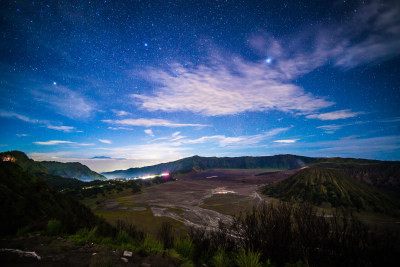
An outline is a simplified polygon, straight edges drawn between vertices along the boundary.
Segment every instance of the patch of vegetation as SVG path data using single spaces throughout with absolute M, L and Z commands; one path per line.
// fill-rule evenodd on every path
M 218 212 L 222 214 L 231 215 L 238 214 L 243 211 L 249 210 L 253 207 L 255 203 L 254 199 L 249 197 L 235 194 L 215 194 L 210 197 L 203 200 L 203 204 L 199 206 L 202 208 L 213 210 Z
M 261 267 L 262 265 L 260 261 L 260 253 L 249 250 L 247 251 L 243 250 L 238 253 L 236 258 L 236 262 L 239 267 Z
M 25 229 L 28 225 L 31 231 L 44 230 L 48 227 L 54 228 L 56 220 L 62 224 L 61 231 L 65 233 L 71 233 L 83 227 L 93 227 L 96 225 L 106 224 L 104 221 L 97 217 L 86 207 L 80 203 L 48 187 L 44 181 L 32 174 L 25 171 L 15 163 L 9 162 L 0 162 L 0 206 L 1 212 L 0 219 L 3 225 L 0 229 L 0 236 L 15 234 L 19 229 Z M 49 220 L 53 221 L 48 225 Z
M 108 211 L 110 212 L 102 211 L 97 211 L 96 214 L 100 216 L 113 225 L 116 225 L 118 221 L 120 221 L 131 224 L 135 225 L 137 228 L 142 230 L 154 237 L 157 237 L 158 231 L 161 227 L 164 221 L 168 222 L 176 229 L 182 229 L 183 223 L 168 217 L 158 217 L 154 216 L 150 208 L 145 209 L 147 210 L 141 211 Z
M 387 195 L 355 180 L 336 170 L 316 168 L 307 168 L 300 171 L 294 175 L 280 182 L 266 186 L 260 190 L 262 193 L 272 197 L 287 201 L 310 202 L 318 206 L 326 205 L 327 202 L 333 207 L 340 207 L 353 208 L 357 210 L 364 210 L 385 213 L 397 216 L 399 215 L 398 211 L 399 207 L 398 202 Z
M 329 216 L 317 212 L 310 203 L 293 205 L 283 202 L 279 202 L 275 204 L 263 204 L 255 207 L 251 210 L 235 217 L 233 223 L 226 225 L 222 224 L 215 230 L 209 231 L 198 228 L 192 228 L 189 234 L 194 247 L 193 260 L 197 265 L 221 262 L 220 258 L 224 257 L 221 253 L 227 254 L 230 258 L 236 260 L 229 266 L 365 266 L 385 266 L 396 260 L 397 254 L 400 250 L 398 234 L 393 232 L 380 233 L 372 231 L 349 214 L 345 214 L 339 211 Z
M 372 165 L 380 163 L 382 161 L 374 160 L 363 159 L 347 158 L 334 157 L 332 158 L 319 158 L 315 161 L 310 163 L 309 166 L 315 168 L 345 168 L 356 167 Z
M 91 170 L 86 166 L 78 162 L 73 162 L 65 163 L 53 161 L 42 161 L 38 163 L 49 171 L 49 173 L 55 175 L 63 177 L 72 178 L 76 178 L 82 180 L 106 180 L 106 177 L 95 172 Z

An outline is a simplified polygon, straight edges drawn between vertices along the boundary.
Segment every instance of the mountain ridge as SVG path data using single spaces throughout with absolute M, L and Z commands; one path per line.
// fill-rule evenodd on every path
M 76 178 L 80 180 L 106 180 L 106 177 L 98 173 L 93 171 L 85 165 L 78 162 L 66 162 L 66 163 L 54 161 L 39 161 L 38 163 L 47 169 L 51 174 L 61 176 L 61 177 Z
M 286 154 L 281 155 L 252 157 L 253 156 L 233 157 L 206 157 L 194 156 L 170 162 L 137 168 L 131 168 L 124 170 L 118 170 L 110 172 L 102 172 L 101 174 L 109 178 L 126 178 L 145 175 L 158 174 L 165 172 L 181 171 L 195 167 L 202 169 L 222 168 L 227 169 L 291 169 L 303 167 L 307 164 L 316 160 L 316 158 Z
M 0 152 L 0 160 L 13 162 L 20 166 L 24 170 L 33 174 L 40 176 L 45 180 L 60 179 L 67 179 L 78 178 L 78 180 L 105 180 L 107 178 L 91 170 L 85 165 L 78 162 L 70 163 L 64 163 L 53 161 L 36 161 L 28 157 L 25 153 L 21 151 L 13 150 L 13 151 Z

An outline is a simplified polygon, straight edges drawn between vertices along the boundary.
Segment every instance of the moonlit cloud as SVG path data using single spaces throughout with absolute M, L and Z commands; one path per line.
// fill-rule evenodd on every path
M 286 144 L 291 144 L 296 142 L 300 139 L 286 139 L 282 140 L 276 140 L 272 142 Z
M 180 135 L 181 132 L 179 131 L 175 132 L 172 134 L 172 137 L 176 137 L 176 136 Z
M 101 141 L 99 142 L 107 144 L 111 144 L 113 143 L 109 140 L 103 139 L 98 139 L 98 141 Z
M 112 109 L 111 111 L 115 113 L 116 115 L 121 116 L 131 115 L 132 114 L 123 110 L 118 110 Z
M 242 136 L 232 137 L 228 137 L 224 135 L 204 136 L 196 139 L 188 140 L 180 140 L 181 143 L 188 144 L 212 143 L 217 143 L 221 147 L 232 147 L 230 146 L 241 147 L 257 144 L 264 140 L 268 138 L 279 134 L 288 130 L 290 128 L 278 128 L 262 133 L 262 134 Z
M 131 130 L 129 131 L 133 130 L 133 129 L 126 127 L 109 127 L 106 129 L 115 130 Z
M 47 125 L 46 127 L 50 129 L 56 130 L 60 131 L 69 132 L 73 131 L 75 128 L 76 127 L 68 126 L 61 126 Z
M 248 111 L 264 111 L 276 110 L 287 112 L 294 112 L 309 113 L 330 106 L 334 103 L 306 92 L 300 87 L 291 83 L 286 74 L 275 67 L 266 67 L 264 62 L 253 63 L 237 57 L 233 61 L 220 58 L 211 60 L 205 65 L 200 65 L 195 67 L 185 66 L 177 63 L 169 68 L 163 69 L 150 68 L 142 73 L 142 77 L 152 82 L 160 85 L 153 95 L 147 95 L 131 94 L 134 101 L 144 109 L 151 111 L 164 111 L 168 112 L 179 111 L 189 111 L 208 116 L 212 116 L 236 114 Z
M 340 129 L 346 125 L 321 125 L 323 126 L 319 126 L 315 128 L 321 129 L 328 133 L 332 133 Z
M 151 136 L 154 136 L 153 131 L 151 129 L 147 129 L 143 131 L 145 132 L 145 133 Z
M 0 117 L 9 118 L 13 118 L 21 120 L 26 122 L 33 123 L 41 123 L 41 121 L 34 119 L 32 119 L 26 116 L 13 112 L 8 111 L 0 110 Z
M 312 114 L 305 117 L 311 119 L 330 120 L 334 120 L 351 118 L 361 114 L 363 114 L 363 112 L 353 112 L 348 109 L 344 109 L 346 110 L 342 110 L 325 113 L 319 114 Z
M 347 68 L 352 68 L 364 63 L 386 60 L 398 55 L 400 44 L 400 5 L 394 1 L 371 1 L 367 4 L 359 6 L 350 22 L 346 25 L 339 27 L 328 32 L 330 36 L 327 36 L 322 42 L 329 43 L 324 45 L 320 44 L 320 47 L 326 47 L 330 52 L 335 61 L 335 65 Z
M 276 58 L 277 63 L 266 65 L 263 59 L 258 62 L 250 62 L 234 55 L 227 60 L 217 56 L 205 64 L 193 66 L 176 63 L 165 68 L 149 68 L 141 74 L 142 78 L 159 85 L 157 90 L 152 94 L 135 94 L 131 95 L 137 105 L 146 110 L 171 112 L 178 111 L 188 111 L 208 116 L 236 114 L 248 111 L 258 111 L 265 112 L 273 110 L 278 110 L 288 113 L 309 114 L 308 118 L 317 118 L 323 120 L 330 120 L 350 118 L 362 113 L 348 110 L 335 111 L 317 115 L 313 113 L 321 109 L 333 106 L 333 102 L 306 92 L 300 87 L 294 84 L 293 80 L 326 64 L 333 60 L 336 66 L 350 68 L 362 64 L 392 57 L 398 54 L 398 50 L 400 46 L 400 5 L 384 4 L 372 2 L 359 8 L 352 19 L 346 24 L 336 27 L 326 25 L 308 33 L 317 44 L 313 50 L 305 52 L 300 46 L 295 44 L 301 42 L 304 37 L 299 33 L 297 38 L 293 38 L 286 47 L 282 45 L 286 40 L 278 40 L 270 36 L 266 38 L 260 36 L 251 38 L 250 42 L 257 49 Z
M 87 99 L 81 94 L 64 86 L 56 85 L 49 87 L 45 87 L 40 90 L 32 90 L 31 92 L 35 99 L 40 102 L 45 102 L 51 107 L 58 113 L 64 116 L 74 119 L 85 119 L 92 115 L 92 113 L 96 110 L 92 102 Z
M 139 126 L 150 127 L 154 126 L 171 127 L 205 127 L 209 125 L 197 124 L 187 124 L 175 123 L 167 120 L 161 119 L 147 119 L 141 118 L 139 119 L 133 119 L 113 120 L 102 120 L 102 121 L 107 123 L 120 125 L 131 126 Z
M 52 140 L 48 141 L 39 141 L 33 142 L 34 144 L 41 145 L 46 145 L 46 146 L 62 144 L 75 144 L 75 142 L 68 141 L 56 140 Z

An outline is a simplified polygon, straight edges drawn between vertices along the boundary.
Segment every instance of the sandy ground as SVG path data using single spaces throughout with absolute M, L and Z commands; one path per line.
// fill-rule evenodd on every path
M 213 210 L 207 209 L 200 207 L 206 199 L 214 195 L 227 193 L 242 196 L 244 200 L 253 199 L 255 202 L 264 200 L 256 191 L 260 186 L 281 180 L 295 173 L 297 170 L 284 171 L 280 172 L 273 172 L 266 175 L 255 175 L 266 171 L 264 170 L 222 170 L 209 170 L 188 174 L 176 181 L 157 185 L 146 188 L 142 194 L 132 195 L 131 199 L 124 201 L 125 205 L 118 201 L 114 200 L 107 200 L 103 209 L 104 211 L 121 210 L 138 210 L 144 207 L 125 207 L 130 204 L 140 205 L 140 203 L 145 203 L 149 205 L 154 216 L 166 216 L 181 222 L 188 226 L 199 226 L 216 227 L 219 221 L 228 222 L 232 220 L 231 216 L 222 214 Z

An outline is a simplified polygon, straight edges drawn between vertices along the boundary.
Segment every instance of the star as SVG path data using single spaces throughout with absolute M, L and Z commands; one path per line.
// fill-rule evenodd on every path
M 270 64 L 272 63 L 272 58 L 271 57 L 267 57 L 265 60 L 265 63 L 269 65 Z

